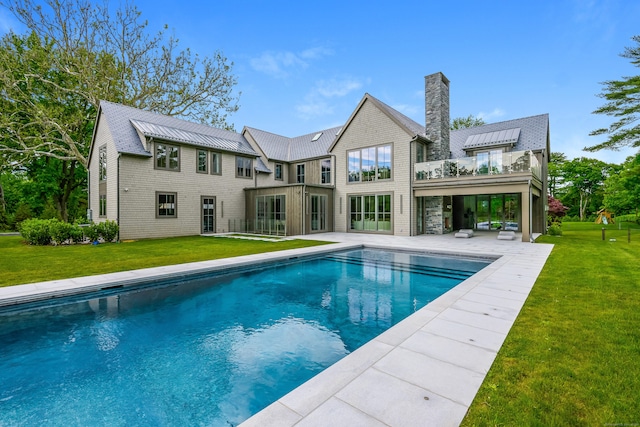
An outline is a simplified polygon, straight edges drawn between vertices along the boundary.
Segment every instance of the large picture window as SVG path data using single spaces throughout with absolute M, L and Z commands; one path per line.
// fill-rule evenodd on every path
M 392 177 L 392 147 L 390 144 L 380 146 L 363 148 L 359 150 L 350 151 L 347 153 L 348 161 L 348 182 L 367 182 L 385 180 L 390 180 Z
M 179 147 L 165 144 L 158 143 L 156 146 L 155 155 L 156 159 L 155 168 L 158 169 L 162 169 L 176 171 L 180 171 L 180 152 Z
M 252 178 L 252 159 L 244 157 L 236 156 L 236 177 L 245 178 Z
M 387 233 L 391 232 L 392 227 L 391 194 L 372 194 L 370 195 L 355 195 L 349 196 L 349 206 L 350 230 L 354 231 L 377 232 L 382 232 Z
M 177 193 L 173 192 L 156 192 L 156 218 L 177 218 Z

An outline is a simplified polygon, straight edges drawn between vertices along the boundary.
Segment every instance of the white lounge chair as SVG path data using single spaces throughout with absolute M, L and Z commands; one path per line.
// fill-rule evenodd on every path
M 500 231 L 498 234 L 497 239 L 500 240 L 515 240 L 516 238 L 515 232 L 513 231 Z
M 458 238 L 470 238 L 474 236 L 474 234 L 473 230 L 469 229 L 460 229 L 459 231 L 455 233 L 455 237 Z

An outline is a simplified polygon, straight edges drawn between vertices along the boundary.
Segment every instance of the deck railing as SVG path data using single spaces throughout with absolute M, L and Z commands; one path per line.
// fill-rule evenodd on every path
M 263 219 L 261 220 L 230 219 L 228 219 L 228 226 L 229 232 L 244 233 L 267 235 L 283 236 L 287 236 L 286 221 L 282 220 Z
M 490 154 L 461 158 L 417 163 L 414 165 L 415 177 L 416 181 L 449 178 L 455 178 L 468 176 L 497 175 L 502 175 L 520 172 L 530 172 L 535 177 L 541 179 L 541 167 L 540 163 L 534 154 L 530 151 L 514 151 L 509 152 Z

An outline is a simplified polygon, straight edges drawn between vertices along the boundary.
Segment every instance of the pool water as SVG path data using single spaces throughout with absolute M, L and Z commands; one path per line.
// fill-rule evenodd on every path
M 0 426 L 53 425 L 163 426 L 188 425 L 228 426 L 238 424 L 425 305 L 489 263 L 485 261 L 459 258 L 426 257 L 417 254 L 364 249 L 243 271 L 171 283 L 111 295 L 77 298 L 0 313 Z

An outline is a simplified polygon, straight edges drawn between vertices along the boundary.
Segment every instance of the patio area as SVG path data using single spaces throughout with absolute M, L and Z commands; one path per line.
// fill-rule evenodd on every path
M 495 262 L 279 400 L 243 423 L 242 427 L 263 426 L 351 426 L 356 425 L 379 426 L 413 426 L 420 425 L 459 426 L 534 284 L 552 249 L 552 245 L 499 240 L 495 232 L 480 232 L 470 239 L 456 239 L 453 234 L 406 237 L 343 233 L 327 233 L 310 235 L 305 238 L 379 247 L 428 251 L 441 253 L 499 257 Z

